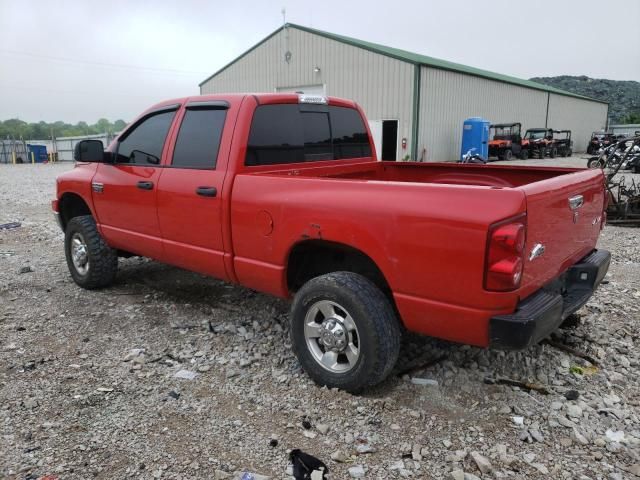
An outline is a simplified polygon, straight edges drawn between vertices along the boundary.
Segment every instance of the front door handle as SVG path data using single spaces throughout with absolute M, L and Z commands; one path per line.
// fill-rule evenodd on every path
M 196 190 L 196 194 L 202 196 L 212 197 L 216 197 L 217 193 L 217 189 L 214 187 L 202 186 L 204 187 L 198 187 Z
M 148 190 L 152 190 L 154 185 L 154 183 L 150 181 L 139 181 L 138 183 L 137 181 L 137 186 L 139 189 Z

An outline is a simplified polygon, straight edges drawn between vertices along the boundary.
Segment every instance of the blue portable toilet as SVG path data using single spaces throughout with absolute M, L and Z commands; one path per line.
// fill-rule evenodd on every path
M 465 120 L 463 126 L 462 143 L 460 159 L 470 150 L 475 149 L 473 153 L 477 153 L 484 159 L 488 159 L 488 145 L 489 139 L 490 121 L 487 120 L 480 117 L 473 117 Z
M 28 163 L 31 163 L 32 159 L 36 163 L 42 163 L 48 160 L 46 145 L 37 145 L 27 144 L 29 152 L 29 156 Z

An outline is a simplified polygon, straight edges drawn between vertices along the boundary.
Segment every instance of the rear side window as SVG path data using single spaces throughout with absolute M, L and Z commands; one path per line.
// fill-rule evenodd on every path
M 212 109 L 187 109 L 180 127 L 173 155 L 172 166 L 180 168 L 209 169 L 214 169 L 216 165 L 222 132 L 226 116 L 226 109 Z
M 372 155 L 366 128 L 358 111 L 351 108 L 342 107 L 288 104 L 258 106 L 254 114 L 249 139 L 245 164 L 250 166 L 280 164 L 365 157 Z
M 124 163 L 150 166 L 159 164 L 165 140 L 175 114 L 175 110 L 171 110 L 151 115 L 143 120 L 128 133 L 124 139 L 119 142 L 117 153 L 117 163 Z

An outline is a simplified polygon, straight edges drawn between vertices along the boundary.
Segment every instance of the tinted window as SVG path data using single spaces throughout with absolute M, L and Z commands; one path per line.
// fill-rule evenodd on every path
M 140 123 L 119 143 L 117 161 L 123 163 L 150 165 L 159 164 L 162 153 L 163 146 L 169 129 L 176 111 L 169 111 L 156 114 L 147 118 Z
M 298 105 L 265 105 L 257 108 L 254 114 L 247 149 L 246 165 L 266 165 L 282 163 L 293 163 L 302 161 L 304 143 L 303 138 L 303 132 Z
M 303 129 L 304 147 L 304 161 L 334 160 L 331 139 L 331 133 L 328 113 L 318 112 L 303 112 L 301 115 Z
M 365 125 L 357 110 L 343 107 L 306 105 L 301 108 L 299 104 L 260 105 L 254 113 L 247 150 L 246 165 L 266 165 L 364 157 L 371 156 L 371 150 Z
M 177 167 L 209 169 L 215 168 L 221 137 L 226 115 L 226 109 L 187 109 L 181 124 L 173 155 L 172 165 Z
M 358 111 L 350 108 L 331 106 L 330 111 L 334 150 L 334 155 L 336 159 L 354 158 L 371 156 L 371 149 L 366 128 L 362 119 Z

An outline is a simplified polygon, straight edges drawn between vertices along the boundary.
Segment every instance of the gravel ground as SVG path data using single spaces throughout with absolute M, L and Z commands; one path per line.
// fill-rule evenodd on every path
M 614 254 L 607 280 L 582 310 L 574 328 L 559 331 L 550 342 L 522 352 L 498 352 L 424 339 L 407 339 L 397 371 L 384 384 L 359 396 L 317 387 L 302 372 L 289 347 L 287 303 L 258 293 L 136 257 L 122 261 L 115 286 L 101 291 L 83 291 L 70 280 L 63 254 L 62 235 L 51 217 L 49 202 L 54 194 L 54 177 L 71 165 L 0 165 L 0 223 L 20 221 L 23 227 L 0 232 L 0 478 L 172 478 L 232 478 L 245 470 L 274 478 L 290 478 L 288 451 L 298 448 L 325 461 L 334 478 L 389 478 L 628 479 L 640 476 L 640 230 L 606 227 L 599 243 Z M 529 383 L 530 388 L 487 383 L 487 378 L 503 378 Z M 195 374 L 193 380 L 175 377 L 182 370 Z

